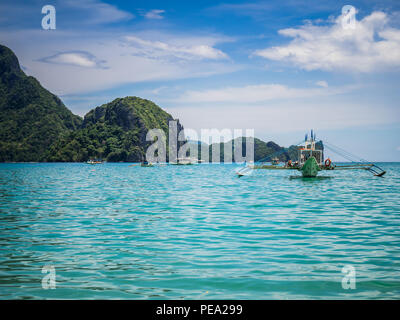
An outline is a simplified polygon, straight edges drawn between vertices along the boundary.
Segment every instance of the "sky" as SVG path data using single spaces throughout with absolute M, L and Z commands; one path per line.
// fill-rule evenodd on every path
M 395 0 L 372 1 L 368 0 L 351 2 L 311 0 L 249 1 L 133 1 L 68 0 L 60 1 L 0 1 L 0 43 L 9 47 L 15 52 L 25 73 L 36 77 L 45 88 L 58 95 L 72 112 L 83 116 L 91 109 L 119 97 L 136 96 L 152 100 L 182 123 L 184 127 L 198 132 L 202 129 L 253 129 L 257 138 L 287 146 L 299 142 L 310 129 L 314 129 L 318 138 L 331 143 L 371 161 L 400 161 L 400 2 Z M 56 29 L 42 29 L 42 19 L 47 15 L 41 11 L 44 5 L 52 5 L 56 10 Z M 354 6 L 353 21 L 341 11 L 345 5 Z

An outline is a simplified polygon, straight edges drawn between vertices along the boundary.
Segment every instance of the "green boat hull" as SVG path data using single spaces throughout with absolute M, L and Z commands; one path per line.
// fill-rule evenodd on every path
M 300 170 L 302 173 L 303 177 L 316 177 L 319 171 L 321 170 L 315 158 L 316 157 L 310 157 L 304 164 L 300 169 Z

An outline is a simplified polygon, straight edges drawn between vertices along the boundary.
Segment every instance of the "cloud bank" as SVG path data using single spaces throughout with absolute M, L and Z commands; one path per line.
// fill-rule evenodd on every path
M 332 24 L 325 26 L 307 24 L 299 28 L 289 28 L 280 30 L 279 34 L 293 39 L 288 44 L 255 51 L 255 55 L 271 60 L 287 62 L 305 70 L 343 71 L 356 72 L 365 72 L 385 71 L 400 67 L 400 30 L 389 26 L 389 16 L 383 12 L 374 12 L 360 20 L 356 22 L 355 29 L 347 29 L 342 27 L 342 16 L 338 17 Z
M 146 40 L 135 36 L 128 36 L 124 38 L 130 45 L 136 49 L 137 53 L 141 55 L 154 58 L 172 56 L 179 59 L 192 60 L 207 59 L 216 60 L 225 59 L 229 57 L 224 52 L 209 45 L 203 44 L 187 44 L 183 43 L 179 44 L 172 44 L 167 42 Z
M 231 105 L 256 103 L 274 100 L 283 100 L 303 98 L 314 98 L 324 96 L 340 94 L 351 91 L 354 88 L 350 86 L 345 87 L 327 88 L 327 84 L 317 88 L 295 88 L 280 84 L 259 84 L 240 87 L 228 87 L 224 88 L 199 91 L 187 91 L 174 101 L 182 103 L 228 103 Z

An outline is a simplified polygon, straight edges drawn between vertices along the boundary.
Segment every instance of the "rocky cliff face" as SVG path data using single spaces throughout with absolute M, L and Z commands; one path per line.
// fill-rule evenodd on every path
M 23 162 L 28 161 L 85 161 L 93 156 L 111 161 L 141 161 L 149 144 L 146 140 L 147 131 L 154 128 L 163 129 L 168 139 L 168 122 L 174 118 L 151 101 L 135 97 L 118 98 L 111 102 L 98 107 L 88 113 L 83 120 L 67 109 L 59 98 L 43 88 L 35 78 L 27 76 L 21 69 L 17 57 L 9 48 L 0 45 L 0 162 L 9 161 Z M 183 129 L 178 120 L 178 132 Z
M 81 128 L 65 136 L 52 146 L 48 153 L 47 159 L 50 161 L 85 161 L 89 158 L 101 158 L 111 162 L 124 161 L 135 162 L 144 160 L 147 147 L 152 143 L 145 140 L 148 131 L 155 128 L 163 130 L 168 141 L 168 131 L 169 121 L 174 120 L 172 116 L 163 110 L 154 103 L 148 100 L 135 97 L 126 97 L 124 98 L 118 98 L 109 103 L 98 107 L 92 110 L 85 115 Z M 184 129 L 177 119 L 178 132 Z
M 101 158 L 108 161 L 130 161 L 134 162 L 144 160 L 146 149 L 151 143 L 145 140 L 148 130 L 157 128 L 164 130 L 168 143 L 168 123 L 174 118 L 151 101 L 135 97 L 118 98 L 109 103 L 100 106 L 87 113 L 83 120 L 67 109 L 59 98 L 42 87 L 36 79 L 28 76 L 21 70 L 17 57 L 9 48 L 0 45 L 0 162 L 9 161 L 21 162 L 26 161 L 48 161 L 79 162 L 86 161 L 90 158 Z M 296 146 L 284 148 L 271 141 L 267 142 L 254 138 L 254 160 L 258 161 L 269 156 L 277 156 L 280 161 L 297 160 L 298 153 Z M 206 144 L 200 144 L 199 149 L 199 158 L 203 152 L 210 152 L 209 156 L 212 160 L 212 153 Z M 220 143 L 220 159 L 224 160 L 224 144 Z M 177 128 L 179 133 L 183 128 L 178 119 Z M 244 138 L 242 144 L 242 150 L 246 150 Z M 316 147 L 323 149 L 322 141 Z M 178 147 L 184 143 L 180 142 Z
M 126 97 L 124 98 L 118 98 L 111 102 L 96 108 L 85 115 L 83 123 L 83 128 L 96 124 L 98 122 L 102 122 L 112 126 L 117 126 L 121 128 L 125 131 L 129 131 L 139 129 L 139 136 L 140 140 L 144 145 L 146 142 L 146 135 L 149 130 L 155 128 L 162 129 L 168 138 L 168 129 L 169 121 L 175 120 L 170 114 L 166 112 L 150 100 L 143 99 L 138 97 Z M 179 122 L 176 118 L 179 133 L 184 128 Z
M 49 145 L 55 142 L 62 134 L 67 133 L 78 128 L 81 124 L 82 120 L 80 117 L 73 115 L 71 111 L 66 108 L 59 98 L 43 88 L 35 78 L 26 75 L 21 69 L 17 58 L 13 52 L 7 47 L 0 45 L 0 162 L 9 161 L 43 161 L 43 156 Z

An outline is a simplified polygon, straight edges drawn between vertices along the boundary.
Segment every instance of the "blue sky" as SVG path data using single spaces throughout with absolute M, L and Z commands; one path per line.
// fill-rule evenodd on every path
M 185 127 L 197 130 L 211 128 L 254 129 L 255 136 L 267 141 L 272 140 L 282 145 L 288 145 L 299 141 L 307 130 L 314 128 L 319 137 L 372 161 L 398 161 L 400 154 L 400 4 L 396 1 L 255 1 L 102 1 L 98 0 L 64 1 L 0 1 L 0 43 L 8 46 L 16 53 L 25 72 L 35 77 L 47 88 L 61 97 L 65 104 L 75 113 L 83 116 L 90 109 L 119 97 L 134 95 L 152 100 L 181 121 Z M 48 3 L 56 7 L 56 30 L 41 29 L 42 7 Z M 342 25 L 342 6 L 352 4 L 357 9 L 355 29 L 345 29 Z

